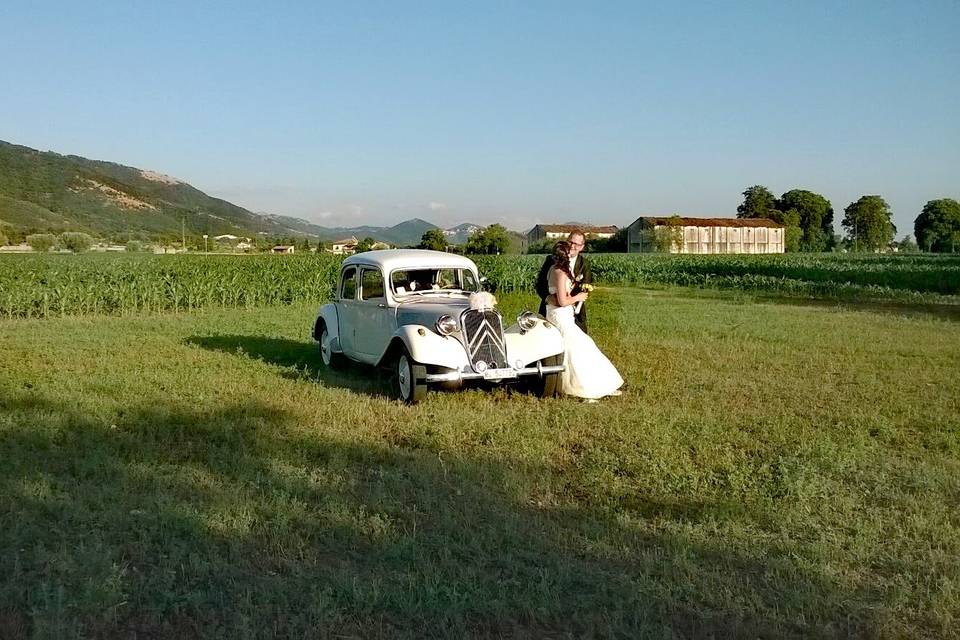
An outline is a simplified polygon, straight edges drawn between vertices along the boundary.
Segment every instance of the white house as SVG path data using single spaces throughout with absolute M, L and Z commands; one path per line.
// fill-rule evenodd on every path
M 702 218 L 673 216 L 675 217 L 640 217 L 628 227 L 627 250 L 631 253 L 662 251 L 672 253 L 699 254 L 730 253 L 784 253 L 784 225 L 765 218 Z
M 616 234 L 619 229 L 615 226 L 585 226 L 571 225 L 537 224 L 531 230 L 527 232 L 527 240 L 528 244 L 532 244 L 545 240 L 557 240 L 566 239 L 571 232 L 578 231 L 583 233 L 586 239 L 595 238 L 609 238 Z
M 356 248 L 360 241 L 356 237 L 352 236 L 351 237 L 338 240 L 332 243 L 332 253 L 340 255 L 346 255 L 355 253 Z

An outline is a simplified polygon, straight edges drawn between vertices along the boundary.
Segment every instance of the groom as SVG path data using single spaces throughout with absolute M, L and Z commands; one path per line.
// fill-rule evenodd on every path
M 585 235 L 579 231 L 573 231 L 566 237 L 571 246 L 571 268 L 575 281 L 574 287 L 571 293 L 575 295 L 580 292 L 580 284 L 592 284 L 592 279 L 589 266 L 581 252 L 585 245 Z M 541 316 L 546 316 L 546 300 L 549 295 L 548 273 L 553 264 L 553 256 L 548 254 L 540 270 L 535 289 L 541 300 L 539 311 Z M 587 334 L 587 320 L 586 305 L 581 303 L 579 312 L 575 316 L 575 322 L 583 332 Z

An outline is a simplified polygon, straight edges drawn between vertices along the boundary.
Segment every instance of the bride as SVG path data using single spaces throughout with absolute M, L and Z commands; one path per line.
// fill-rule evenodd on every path
M 560 241 L 554 246 L 554 265 L 548 273 L 550 297 L 547 306 L 547 319 L 559 328 L 564 340 L 566 369 L 561 374 L 561 393 L 594 401 L 605 396 L 621 395 L 619 389 L 624 381 L 614 366 L 599 349 L 591 338 L 575 324 L 575 305 L 587 299 L 587 292 L 572 294 L 574 279 L 570 269 L 570 242 Z

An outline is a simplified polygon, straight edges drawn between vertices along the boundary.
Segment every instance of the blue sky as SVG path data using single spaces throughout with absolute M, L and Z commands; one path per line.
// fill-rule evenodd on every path
M 732 216 L 746 186 L 763 183 L 778 195 L 791 188 L 808 188 L 828 196 L 838 213 L 861 194 L 880 194 L 889 201 L 902 236 L 927 199 L 960 196 L 960 2 L 846 2 L 664 3 L 463 2 L 413 3 L 13 2 L 0 4 L 0 140 L 157 170 L 256 211 L 295 215 L 329 225 L 391 224 L 417 215 L 442 225 L 501 222 L 518 231 L 538 222 L 581 221 L 622 225 L 648 214 Z

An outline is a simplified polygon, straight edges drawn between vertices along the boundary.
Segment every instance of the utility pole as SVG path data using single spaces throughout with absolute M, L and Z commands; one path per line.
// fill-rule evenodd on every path
M 181 220 L 182 224 L 182 249 L 184 253 L 186 251 L 185 236 L 185 217 L 182 216 Z

